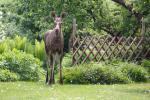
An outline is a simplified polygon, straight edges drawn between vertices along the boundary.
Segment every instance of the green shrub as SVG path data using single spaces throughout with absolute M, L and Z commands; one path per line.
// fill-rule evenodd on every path
M 7 45 L 3 45 L 5 44 L 0 42 L 0 54 L 4 52 Z
M 36 81 L 40 79 L 40 76 L 43 71 L 42 72 L 42 68 L 40 68 L 41 65 L 40 60 L 37 59 L 32 56 L 34 55 L 27 54 L 23 52 L 18 51 L 15 49 L 12 51 L 5 52 L 1 55 L 0 56 L 0 68 L 2 69 L 6 69 L 11 70 L 9 71 L 15 73 L 19 75 L 19 80 L 23 80 L 23 81 L 27 80 Z
M 114 62 L 107 64 L 103 63 L 99 64 L 92 63 L 94 64 L 85 64 L 77 66 L 76 66 L 69 68 L 65 68 L 63 72 L 64 74 L 63 78 L 65 83 L 80 84 L 99 84 L 97 83 L 104 84 L 111 84 L 122 83 L 139 82 L 147 81 L 148 77 L 148 75 L 147 70 L 140 66 L 132 63 L 122 62 L 117 61 L 119 62 Z
M 41 42 L 38 42 L 36 39 L 35 44 L 35 54 L 34 52 L 35 57 L 36 57 L 43 61 L 46 57 L 45 51 L 45 47 L 43 39 Z
M 20 50 L 33 55 L 38 58 L 42 61 L 46 60 L 45 59 L 45 47 L 43 39 L 41 42 L 40 42 L 36 40 L 35 41 L 35 45 L 30 42 L 27 38 L 28 37 L 23 37 L 16 35 L 14 38 L 14 39 L 9 38 L 9 37 L 2 41 L 0 41 L 0 53 L 7 52 L 7 51 L 15 49 Z
M 14 45 L 15 45 L 13 40 L 10 40 L 10 38 L 7 38 L 7 39 L 0 42 L 0 53 L 2 53 L 9 50 L 13 50 L 11 49 L 15 47 Z
M 119 69 L 116 73 L 116 70 L 113 70 L 109 68 L 109 67 L 105 65 L 105 66 L 101 64 L 83 64 L 85 65 L 81 65 L 74 67 L 73 67 L 69 69 L 69 68 L 64 70 L 64 81 L 65 83 L 80 84 L 106 84 L 123 83 L 128 83 L 131 81 L 127 78 L 129 77 L 124 76 L 124 74 L 120 71 L 119 73 Z
M 71 53 L 67 53 L 67 55 L 66 53 L 63 59 L 62 66 L 65 67 L 71 67 L 72 65 L 72 57 Z
M 148 73 L 147 70 L 142 67 L 138 65 L 132 64 L 126 64 L 126 66 L 124 67 L 122 67 L 122 72 L 123 72 L 130 78 L 131 78 L 132 81 L 138 82 L 142 82 L 147 81 L 148 77 Z
M 24 52 L 26 52 L 26 53 L 34 55 L 34 46 L 29 42 L 27 42 L 25 46 Z
M 6 50 L 6 52 L 10 50 L 13 50 L 15 47 L 15 49 L 25 51 L 26 46 L 29 46 L 25 44 L 29 44 L 30 43 L 31 44 L 27 39 L 26 37 L 21 37 L 17 35 L 13 38 L 15 39 L 12 39 L 8 37 L 0 43 L 0 48 L 1 46 L 0 51 L 1 53 L 5 52 Z
M 15 47 L 17 50 L 21 50 L 24 51 L 26 46 L 26 43 L 28 43 L 27 37 L 21 37 L 17 35 L 16 36 L 14 39 Z
M 150 75 L 150 60 L 143 60 L 142 62 L 142 66 L 146 68 L 148 71 Z
M 149 76 L 148 77 L 148 73 L 147 69 L 146 69 L 139 65 L 132 63 L 127 62 L 123 62 L 119 60 L 114 60 L 106 64 L 109 66 L 114 67 L 115 67 L 115 71 L 117 69 L 122 71 L 124 74 L 128 76 L 128 79 L 129 77 L 132 81 L 139 82 L 147 81 L 147 80 Z
M 114 61 L 107 62 L 107 65 L 114 67 L 116 68 L 114 69 L 119 69 L 120 70 L 125 74 L 129 77 L 127 78 L 130 78 L 132 81 L 139 82 L 147 81 L 148 77 L 148 73 L 147 69 L 146 69 L 140 65 L 139 65 L 132 63 L 127 62 L 123 62 L 119 60 L 112 60 Z
M 11 70 L 5 69 L 0 69 L 0 81 L 4 82 L 7 81 L 15 81 L 19 79 L 18 75 L 15 73 L 9 71 Z

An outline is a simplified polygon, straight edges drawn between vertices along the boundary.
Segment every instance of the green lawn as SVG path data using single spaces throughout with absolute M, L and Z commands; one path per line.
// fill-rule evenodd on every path
M 51 86 L 45 85 L 44 82 L 12 82 L 2 83 L 1 81 L 0 86 L 0 100 L 150 100 L 150 83 L 133 84 L 119 85 L 62 85 L 58 85 L 58 84 Z

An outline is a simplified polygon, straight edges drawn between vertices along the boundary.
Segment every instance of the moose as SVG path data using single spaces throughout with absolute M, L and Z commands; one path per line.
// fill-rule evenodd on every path
M 66 15 L 66 13 L 64 12 L 60 14 L 62 15 L 58 16 L 56 15 L 55 11 L 52 11 L 51 13 L 51 17 L 53 17 L 55 26 L 54 27 L 52 30 L 49 30 L 45 33 L 44 38 L 45 48 L 46 54 L 48 59 L 47 60 L 48 66 L 49 64 L 50 71 L 47 70 L 46 81 L 46 83 L 50 84 L 54 84 L 55 82 L 54 72 L 54 68 L 55 64 L 59 65 L 59 76 L 60 78 L 59 83 L 62 84 L 63 84 L 62 73 L 62 65 L 63 53 L 64 43 L 64 39 L 61 27 L 62 25 L 62 20 Z M 47 73 L 50 72 L 50 74 Z

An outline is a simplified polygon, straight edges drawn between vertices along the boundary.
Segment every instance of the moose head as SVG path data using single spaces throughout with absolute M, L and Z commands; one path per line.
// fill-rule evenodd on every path
M 66 14 L 65 12 L 62 12 L 60 16 L 57 16 L 54 10 L 53 12 L 52 10 L 51 15 L 52 18 L 53 16 L 55 27 L 54 29 L 56 33 L 62 32 L 61 31 L 61 26 L 63 22 L 63 18 L 67 15 Z

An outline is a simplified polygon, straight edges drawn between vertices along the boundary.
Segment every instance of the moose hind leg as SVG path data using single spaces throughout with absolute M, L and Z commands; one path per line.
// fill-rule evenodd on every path
M 60 77 L 59 75 L 60 78 L 59 83 L 62 84 L 63 84 L 63 80 L 62 71 L 62 59 L 60 57 L 59 66 L 59 73 Z
M 46 82 L 45 82 L 47 85 L 48 81 L 48 69 L 47 67 L 46 78 Z
M 49 79 L 49 70 L 50 64 L 50 60 L 51 59 L 47 58 L 47 66 L 46 79 L 46 85 L 48 83 Z

